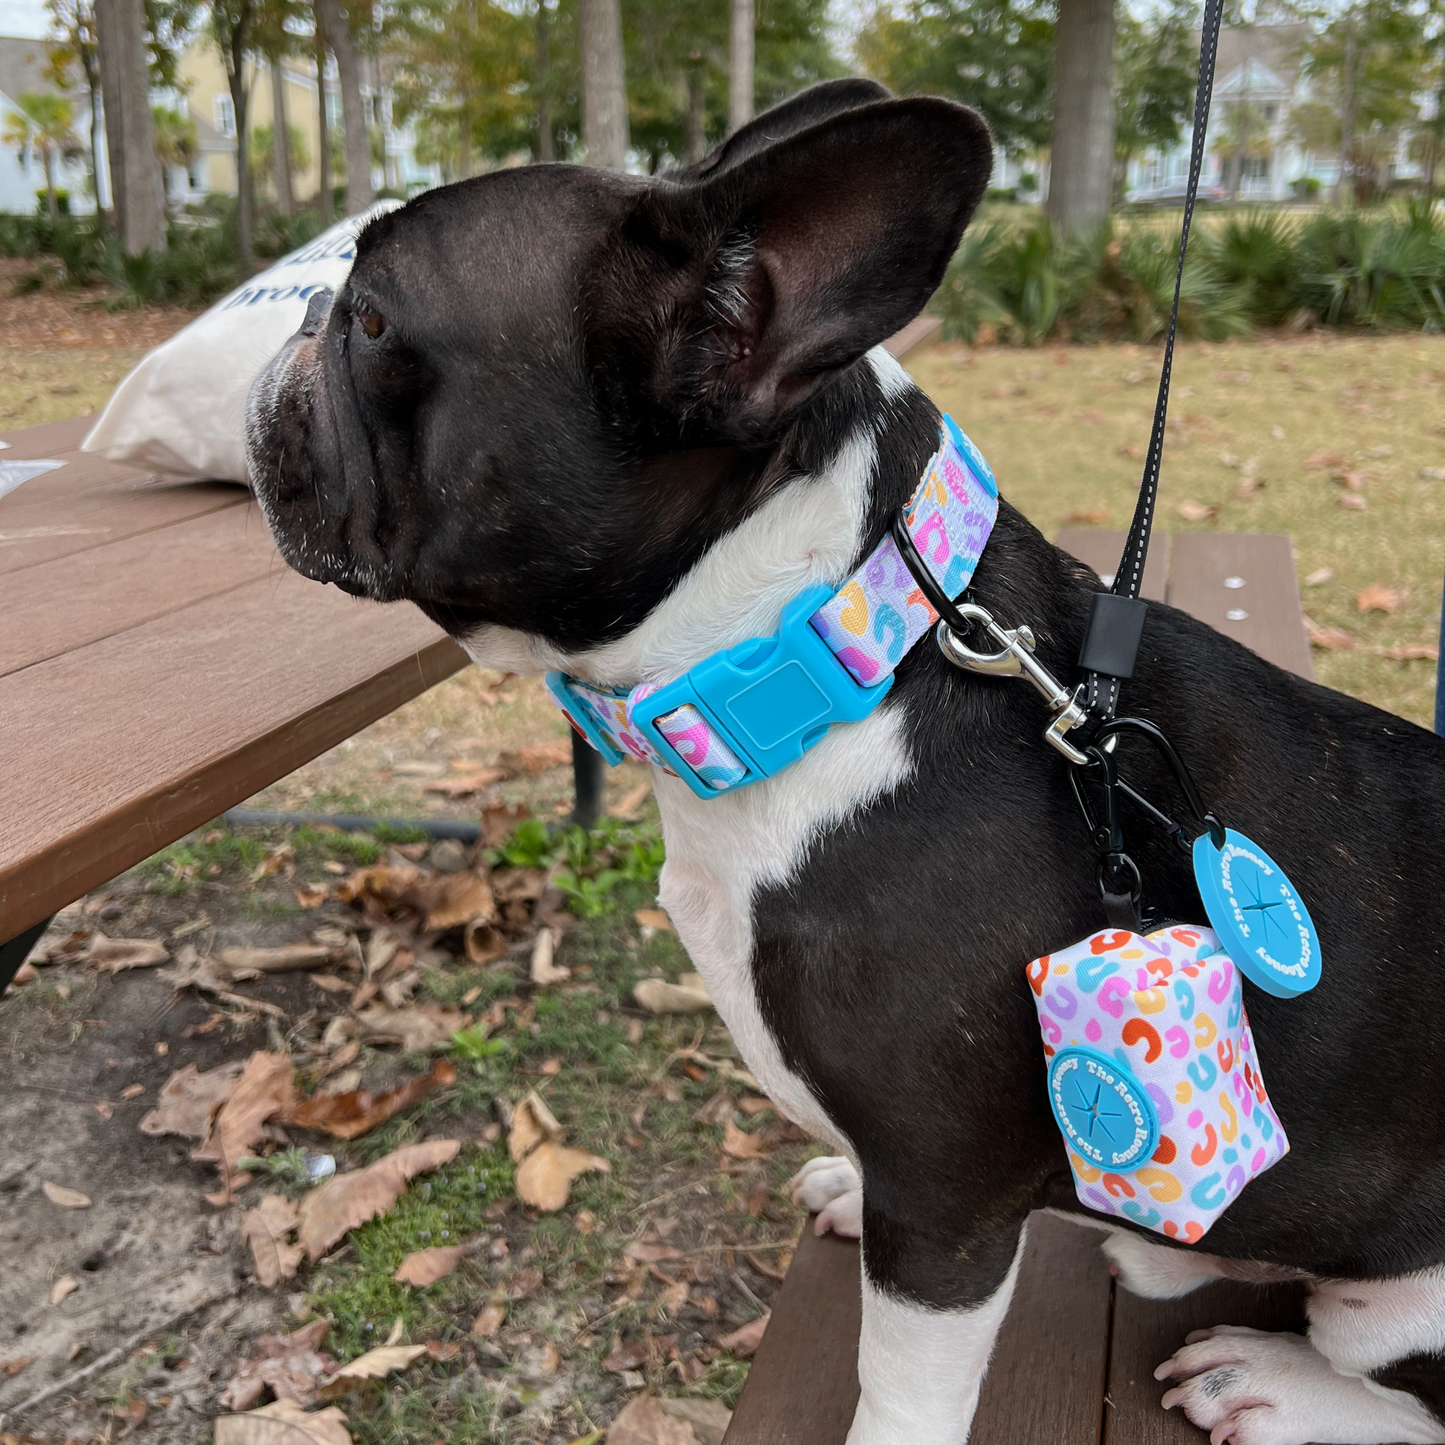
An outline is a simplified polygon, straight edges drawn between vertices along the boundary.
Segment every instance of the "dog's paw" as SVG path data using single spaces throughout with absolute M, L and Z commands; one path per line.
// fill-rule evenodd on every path
M 817 1214 L 814 1231 L 819 1235 L 832 1231 L 841 1237 L 858 1239 L 861 1235 L 862 1187 L 860 1178 L 851 1161 L 841 1157 L 820 1157 L 809 1161 L 792 1180 L 790 1186 L 794 1202 Z
M 1165 1409 L 1179 1405 L 1192 1423 L 1209 1432 L 1210 1445 L 1366 1445 L 1406 1442 L 1410 1445 L 1434 1445 L 1442 1439 L 1440 1429 L 1414 1401 L 1405 1396 L 1373 1388 L 1360 1378 L 1338 1374 L 1303 1336 L 1289 1333 L 1267 1333 L 1244 1327 L 1223 1326 L 1191 1333 L 1185 1346 L 1155 1371 L 1155 1379 L 1178 1381 L 1161 1399 Z

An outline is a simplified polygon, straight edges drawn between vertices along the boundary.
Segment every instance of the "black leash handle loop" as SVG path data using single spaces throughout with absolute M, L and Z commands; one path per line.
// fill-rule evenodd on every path
M 1109 592 L 1096 594 L 1080 656 L 1086 682 L 1085 702 L 1090 711 L 1109 719 L 1117 708 L 1121 681 L 1132 676 L 1147 607 L 1139 598 L 1157 499 L 1185 260 L 1204 157 L 1224 0 L 1205 0 L 1189 174 L 1172 306 L 1150 441 L 1136 507 L 1122 557 Z

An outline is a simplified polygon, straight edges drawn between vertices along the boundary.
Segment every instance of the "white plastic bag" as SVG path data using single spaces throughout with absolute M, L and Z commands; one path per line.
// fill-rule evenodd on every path
M 309 297 L 322 288 L 338 288 L 350 273 L 356 235 L 368 220 L 401 204 L 385 200 L 361 216 L 348 217 L 248 281 L 151 353 L 123 380 L 82 445 L 82 450 L 161 472 L 172 478 L 246 481 L 244 422 L 246 399 L 253 381 L 304 319 Z

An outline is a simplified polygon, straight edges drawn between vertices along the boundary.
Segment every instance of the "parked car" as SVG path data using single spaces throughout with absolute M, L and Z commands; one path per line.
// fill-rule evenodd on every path
M 1156 187 L 1136 189 L 1127 193 L 1125 199 L 1129 204 L 1150 205 L 1163 207 L 1172 206 L 1183 206 L 1187 196 L 1188 186 L 1185 180 Z M 1223 187 L 1201 183 L 1198 189 L 1197 198 L 1200 202 L 1219 202 L 1227 199 L 1227 192 Z

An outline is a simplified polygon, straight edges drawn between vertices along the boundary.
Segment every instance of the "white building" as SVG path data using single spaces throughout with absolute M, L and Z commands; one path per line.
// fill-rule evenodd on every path
M 48 56 L 48 42 L 31 38 L 0 36 L 0 136 L 10 128 L 12 117 L 18 113 L 18 98 L 26 92 L 56 93 L 56 87 L 42 77 Z M 31 147 L 26 154 L 14 146 L 0 143 L 0 213 L 35 214 L 38 198 L 45 192 L 45 168 L 38 147 Z M 67 193 L 70 210 L 74 213 L 87 213 L 94 209 L 84 160 L 56 158 L 55 179 L 57 189 Z M 89 137 L 89 108 L 87 92 L 69 93 L 75 111 L 73 131 L 83 146 Z
M 1203 183 L 1232 193 L 1238 168 L 1238 197 L 1244 201 L 1283 201 L 1305 197 L 1313 190 L 1326 195 L 1338 179 L 1339 158 L 1336 149 L 1310 150 L 1295 137 L 1290 119 L 1295 107 L 1318 98 L 1309 79 L 1301 73 L 1303 53 L 1311 32 L 1305 23 L 1224 28 L 1220 40 Z M 1183 186 L 1187 180 L 1193 127 L 1187 125 L 1179 143 L 1169 151 L 1152 150 L 1133 160 L 1128 169 L 1126 194 Z M 1388 169 L 1390 180 L 1418 177 L 1420 168 L 1407 159 L 1409 135 L 1404 127 Z M 1243 128 L 1237 117 L 1241 111 L 1253 116 L 1252 135 L 1243 155 L 1231 154 Z

